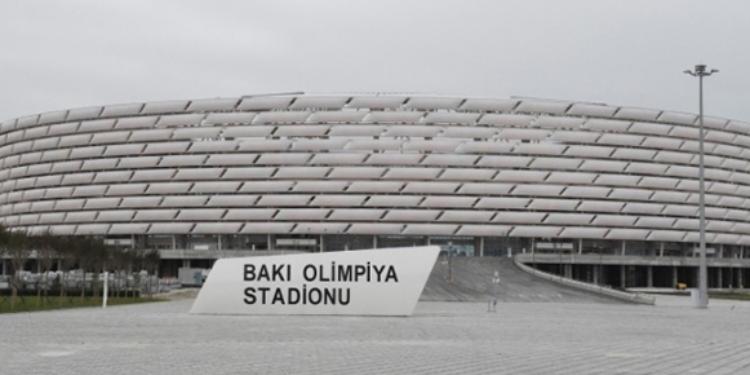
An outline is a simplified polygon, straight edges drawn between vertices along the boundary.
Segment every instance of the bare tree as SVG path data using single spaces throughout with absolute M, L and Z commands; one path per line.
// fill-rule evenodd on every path
M 22 286 L 21 274 L 25 264 L 29 257 L 30 253 L 29 242 L 28 237 L 24 231 L 13 231 L 8 234 L 7 241 L 7 251 L 10 256 L 14 274 L 11 280 L 11 308 L 12 310 L 15 306 L 19 290 Z

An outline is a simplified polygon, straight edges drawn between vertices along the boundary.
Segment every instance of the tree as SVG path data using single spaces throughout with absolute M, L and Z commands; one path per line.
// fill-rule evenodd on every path
M 6 251 L 10 256 L 14 274 L 11 280 L 11 309 L 14 308 L 20 287 L 22 287 L 22 283 L 21 274 L 25 264 L 30 255 L 29 240 L 27 234 L 22 231 L 11 231 L 7 236 L 7 244 Z
M 46 231 L 38 235 L 33 236 L 31 241 L 36 252 L 36 256 L 38 264 L 38 270 L 42 275 L 37 282 L 37 304 L 40 304 L 42 297 L 42 284 L 43 284 L 45 304 L 48 295 L 49 287 L 49 280 L 48 276 L 54 262 L 58 257 L 56 249 L 56 238 L 50 231 Z

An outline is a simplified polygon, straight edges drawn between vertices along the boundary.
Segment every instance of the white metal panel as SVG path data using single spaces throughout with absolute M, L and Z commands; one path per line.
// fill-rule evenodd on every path
M 447 168 L 440 176 L 441 180 L 470 181 L 487 181 L 492 179 L 496 172 L 497 171 L 489 169 L 467 168 Z
M 536 155 L 553 155 L 557 156 L 562 155 L 567 146 L 559 144 L 547 142 L 542 142 L 538 143 L 521 143 L 517 144 L 514 148 L 514 153 Z
M 141 196 L 139 197 L 127 197 L 123 198 L 120 204 L 120 208 L 141 208 L 139 207 L 148 208 L 158 207 L 159 201 L 163 198 L 159 197 L 145 197 Z
M 308 233 L 331 234 L 339 234 L 344 233 L 349 224 L 343 223 L 299 223 L 293 228 L 293 233 Z
M 255 125 L 253 126 L 238 126 L 228 127 L 224 128 L 223 133 L 223 137 L 226 139 L 238 138 L 251 137 L 268 137 L 275 130 L 275 126 L 261 126 Z
M 279 210 L 275 217 L 275 220 L 295 221 L 302 220 L 313 220 L 317 221 L 324 220 L 330 211 L 331 210 L 326 209 L 310 208 L 305 208 L 301 209 L 283 209 Z
M 55 201 L 55 211 L 65 211 L 78 210 L 82 208 L 85 201 L 84 199 L 64 199 Z
M 621 215 L 614 215 L 598 214 L 593 220 L 592 224 L 595 225 L 605 226 L 622 227 L 628 227 L 633 226 L 634 222 L 639 217 L 635 216 Z
M 356 137 L 377 136 L 382 135 L 380 134 L 388 128 L 384 126 L 372 125 L 340 125 L 336 126 L 332 126 L 329 132 L 329 136 L 352 136 Z
M 380 109 L 399 108 L 404 103 L 407 98 L 402 96 L 379 95 L 377 96 L 354 96 L 347 106 L 354 108 L 365 108 Z
M 585 124 L 585 128 L 595 131 L 606 132 L 614 132 L 623 133 L 627 132 L 629 127 L 631 126 L 631 122 L 627 121 L 608 119 L 588 119 Z
M 388 165 L 416 165 L 425 156 L 420 154 L 383 153 L 378 153 L 374 154 L 370 154 L 368 158 L 365 163 L 367 164 Z
M 653 160 L 655 155 L 657 151 L 655 150 L 644 149 L 634 148 L 619 148 L 612 154 L 612 158 L 619 159 L 647 160 Z
M 470 222 L 485 223 L 489 222 L 492 217 L 496 213 L 493 211 L 467 210 L 445 210 L 438 220 L 442 221 L 463 222 Z
M 491 138 L 497 133 L 496 129 L 491 128 L 475 127 L 461 126 L 459 127 L 452 127 L 444 128 L 442 135 L 443 137 L 456 138 L 479 139 L 487 138 Z
M 107 195 L 111 196 L 122 195 L 135 195 L 142 194 L 146 190 L 147 184 L 119 184 L 115 185 L 111 185 L 107 191 Z
M 150 226 L 148 233 L 151 234 L 185 234 L 190 233 L 191 229 L 195 225 L 192 223 L 184 223 L 174 222 L 172 223 L 155 223 Z
M 457 146 L 455 152 L 460 153 L 496 154 L 507 153 L 513 149 L 515 143 L 507 142 L 483 141 L 468 141 Z
M 114 156 L 131 155 L 135 155 L 140 154 L 146 144 L 122 144 L 120 145 L 111 145 L 107 146 L 104 152 L 104 156 Z
M 485 167 L 506 168 L 525 167 L 529 165 L 533 158 L 525 156 L 497 156 L 493 155 L 491 156 L 483 156 L 477 161 L 476 165 Z M 496 175 L 496 180 L 498 177 Z
M 570 213 L 549 213 L 544 221 L 545 224 L 574 225 L 586 225 L 590 223 L 594 215 L 590 214 Z
M 534 184 L 519 184 L 513 189 L 512 194 L 515 195 L 542 196 L 559 196 L 565 187 L 566 186 L 560 185 Z
M 39 139 L 34 141 L 32 148 L 34 150 L 44 150 L 51 149 L 57 147 L 58 141 L 59 143 L 59 138 L 45 138 L 43 139 Z M 10 146 L 6 146 L 9 150 L 10 150 Z
M 688 193 L 681 192 L 670 190 L 668 191 L 656 191 L 650 199 L 656 201 L 675 202 L 680 203 L 685 202 L 688 198 Z
M 60 137 L 59 144 L 58 142 L 58 147 L 68 147 L 82 145 L 88 145 L 91 138 L 91 134 L 78 134 L 65 136 Z
M 410 182 L 403 188 L 402 192 L 407 193 L 411 193 L 442 194 L 450 194 L 454 192 L 459 185 L 459 183 L 451 182 L 441 182 L 429 181 L 427 182 Z
M 102 235 L 107 233 L 109 229 L 109 224 L 82 224 L 77 226 L 75 234 L 78 235 Z
M 294 185 L 293 191 L 298 192 L 343 192 L 348 185 L 348 182 L 344 181 L 299 181 Z
M 638 185 L 642 187 L 649 187 L 663 189 L 670 189 L 674 188 L 677 184 L 679 180 L 674 178 L 664 177 L 643 177 Z
M 634 133 L 646 134 L 657 135 L 661 135 L 665 136 L 671 131 L 673 127 L 669 125 L 655 123 L 645 122 L 636 122 L 629 128 L 629 132 Z
M 419 235 L 451 235 L 458 229 L 458 225 L 450 224 L 407 224 L 402 233 L 404 234 Z
M 236 192 L 242 182 L 234 181 L 213 181 L 211 182 L 195 182 L 191 190 L 191 193 L 231 193 Z
M 603 174 L 598 176 L 594 183 L 598 185 L 604 185 L 627 186 L 635 186 L 641 178 L 640 176 L 624 175 L 607 174 Z
M 440 172 L 442 170 L 438 168 L 415 168 L 401 167 L 399 168 L 389 168 L 388 170 L 382 178 L 384 179 L 401 180 L 434 180 Z
M 377 112 L 369 112 L 362 121 L 363 123 L 384 124 L 396 124 L 403 123 L 416 124 L 422 117 L 424 112 L 408 111 L 379 111 Z
M 69 223 L 92 222 L 94 221 L 98 211 L 81 211 L 79 212 L 71 212 L 67 213 L 64 222 Z
M 118 163 L 119 159 L 96 159 L 94 160 L 85 160 L 82 166 L 81 165 L 81 170 L 97 170 L 114 169 Z
M 695 232 L 687 232 L 684 238 L 683 239 L 684 242 L 694 242 L 694 243 L 699 241 L 699 234 L 696 230 Z M 708 232 L 705 237 L 706 241 L 706 242 L 711 243 L 716 242 L 715 239 L 717 234 Z
M 673 216 L 697 216 L 697 206 L 687 205 L 666 205 L 663 211 L 663 214 Z
M 208 141 L 201 141 L 193 142 L 188 152 L 197 153 L 201 153 L 224 152 L 233 151 L 238 148 L 238 143 L 234 141 L 227 141 L 212 140 Z
M 462 225 L 456 233 L 457 236 L 471 236 L 494 237 L 499 237 L 506 236 L 509 232 L 511 228 L 510 226 L 500 225 Z
M 638 218 L 640 219 L 634 225 L 638 227 L 655 228 L 672 228 L 675 221 L 675 218 L 663 217 L 651 217 L 646 216 Z
M 376 221 L 380 219 L 385 211 L 381 209 L 369 209 L 360 208 L 362 209 L 354 208 L 351 209 L 344 208 L 340 209 L 336 209 L 330 214 L 329 219 L 336 221 Z
M 57 223 L 62 223 L 64 219 L 65 215 L 65 213 L 42 213 L 44 214 L 40 214 L 40 216 L 38 220 L 38 223 L 42 224 Z
M 87 172 L 85 173 L 73 173 L 64 175 L 61 183 L 63 185 L 68 185 L 75 184 L 73 185 L 83 184 L 87 184 L 92 182 L 95 173 Z
M 70 134 L 75 132 L 79 125 L 79 123 L 75 122 L 70 122 L 68 123 L 58 124 L 54 125 L 50 125 L 47 134 L 48 136 L 52 136 L 66 134 Z M 22 131 L 18 131 L 20 132 L 12 133 L 8 134 L 7 142 L 12 142 L 11 135 L 14 134 L 21 135 Z
M 597 175 L 592 173 L 572 172 L 551 172 L 545 181 L 549 183 L 579 184 L 591 184 Z
M 484 208 L 507 209 L 522 209 L 526 207 L 531 199 L 525 198 L 519 198 L 497 197 L 483 197 L 476 203 L 475 208 Z
M 151 170 L 136 170 L 131 178 L 131 181 L 161 181 L 170 180 L 175 173 L 177 169 L 155 169 Z
M 345 150 L 399 150 L 404 142 L 398 139 L 391 139 L 388 138 L 384 139 L 361 139 L 353 140 L 346 145 Z
M 389 137 L 434 137 L 442 130 L 438 127 L 432 126 L 408 125 L 403 125 L 401 126 L 392 126 L 388 127 L 383 135 Z
M 661 111 L 653 109 L 640 108 L 630 107 L 621 107 L 615 115 L 616 118 L 622 118 L 638 120 L 649 121 L 655 121 L 661 112 Z
M 206 206 L 211 207 L 252 207 L 258 198 L 258 196 L 256 195 L 234 194 L 236 195 L 215 195 L 211 196 Z
M 243 97 L 236 109 L 244 111 L 247 110 L 263 110 L 282 109 L 286 109 L 294 98 L 293 96 L 281 95 L 270 95 L 266 96 L 257 96 Z
M 630 202 L 625 204 L 625 207 L 623 208 L 623 212 L 632 213 L 636 213 L 651 214 L 656 215 L 660 213 L 664 207 L 664 204 L 646 203 L 640 203 Z
M 563 199 L 543 199 L 537 198 L 532 200 L 528 207 L 529 209 L 536 210 L 558 210 L 571 211 L 575 210 L 580 201 L 579 200 Z
M 516 107 L 519 101 L 518 99 L 503 99 L 481 98 L 469 98 L 460 106 L 460 110 L 486 112 L 498 112 L 509 111 Z
M 189 102 L 184 100 L 173 100 L 171 101 L 161 101 L 151 102 L 145 103 L 144 107 L 141 112 L 143 114 L 170 113 L 171 112 L 183 112 L 187 106 Z
M 532 162 L 529 167 L 532 169 L 565 169 L 574 170 L 583 162 L 579 159 L 566 158 L 546 157 L 536 157 Z
M 314 197 L 309 206 L 328 207 L 357 207 L 362 206 L 362 204 L 367 197 L 364 195 L 319 195 Z
M 560 238 L 581 238 L 600 239 L 604 237 L 606 233 L 609 229 L 605 228 L 583 227 L 565 227 L 559 235 Z
M 146 234 L 148 229 L 149 225 L 148 223 L 130 223 L 126 224 L 116 223 L 111 225 L 108 234 L 112 235 L 131 234 Z
M 202 165 L 207 156 L 204 155 L 168 155 L 162 157 L 159 166 L 162 167 L 189 166 L 198 166 Z
M 172 139 L 198 139 L 217 138 L 219 135 L 222 129 L 218 127 L 194 127 L 190 128 L 183 128 L 175 129 L 172 136 Z
M 275 132 L 274 131 L 274 136 L 281 137 L 320 137 L 325 136 L 331 126 L 325 125 L 303 125 L 297 124 L 295 125 L 278 126 Z
M 190 142 L 164 142 L 160 143 L 153 143 L 147 144 L 145 149 L 142 152 L 145 154 L 183 154 L 187 149 L 190 145 Z
M 456 208 L 465 208 L 472 207 L 477 200 L 477 197 L 443 196 L 427 196 L 420 205 L 422 207 L 433 207 Z
M 431 140 L 414 140 L 414 139 L 404 142 L 403 146 L 403 150 L 408 151 L 422 151 L 446 153 L 453 153 L 463 142 L 462 140 L 443 138 L 438 138 Z
M 608 201 L 604 200 L 582 200 L 578 207 L 577 211 L 588 212 L 620 212 L 625 202 Z
M 271 112 L 261 112 L 257 114 L 253 121 L 253 125 L 266 124 L 303 124 L 310 114 L 310 111 L 273 111 Z
M 274 177 L 277 178 L 300 179 L 320 179 L 324 178 L 331 168 L 327 167 L 279 167 Z
M 44 124 L 60 122 L 65 121 L 65 116 L 66 118 L 68 110 L 62 110 L 58 111 L 54 111 L 42 113 L 39 116 L 37 123 L 40 124 Z
M 548 174 L 549 172 L 542 171 L 526 170 L 501 170 L 495 177 L 495 181 L 512 182 L 543 182 Z
M 139 114 L 144 105 L 143 103 L 127 103 L 125 104 L 119 104 L 109 105 L 105 106 L 101 114 L 102 117 L 113 117 L 130 116 Z
M 577 144 L 586 143 L 594 143 L 602 134 L 597 132 L 583 131 L 574 131 L 560 130 L 556 130 L 550 134 L 550 140 L 565 143 L 573 143 Z
M 224 170 L 221 168 L 185 168 L 183 169 L 179 169 L 173 177 L 174 180 L 211 180 L 218 179 L 221 174 Z
M 232 153 L 230 154 L 219 154 L 209 155 L 208 159 L 205 161 L 205 165 L 218 166 L 224 166 L 249 165 L 253 164 L 258 156 L 257 154 L 241 153 Z
M 602 117 L 612 117 L 618 107 L 611 106 L 602 104 L 588 103 L 574 103 L 567 113 L 569 115 L 579 116 Z
M 223 209 L 209 209 L 200 208 L 196 209 L 184 209 L 180 210 L 175 220 L 184 221 L 214 220 L 220 220 L 224 214 L 225 210 Z
M 453 112 L 437 111 L 439 112 L 428 112 L 423 119 L 423 123 L 430 124 L 462 124 L 466 125 L 475 124 L 480 115 L 479 113 Z
M 87 200 L 84 206 L 85 209 L 96 209 L 117 208 L 121 198 L 92 198 Z
M 601 135 L 602 136 L 597 139 L 597 143 L 602 144 L 606 144 L 622 146 L 638 146 L 643 142 L 644 138 L 643 136 L 627 134 L 620 134 L 606 133 Z
M 561 231 L 563 227 L 555 226 L 515 226 L 510 235 L 514 237 L 533 237 L 552 238 L 556 237 Z
M 682 231 L 666 230 L 652 230 L 646 240 L 653 241 L 667 241 L 676 242 L 681 241 L 685 234 L 686 233 Z
M 404 105 L 405 108 L 421 110 L 455 109 L 457 109 L 463 100 L 462 98 L 452 97 L 410 97 L 408 101 Z
M 208 113 L 203 121 L 203 124 L 222 124 L 220 125 L 229 124 L 251 124 L 255 116 L 255 113 L 243 112 L 225 112 L 223 113 Z
M 225 220 L 242 221 L 261 221 L 271 220 L 276 211 L 275 209 L 242 208 L 243 209 L 228 209 L 224 218 Z
M 191 233 L 198 234 L 208 234 L 212 233 L 219 234 L 230 234 L 239 233 L 240 229 L 243 225 L 243 223 L 221 222 L 223 223 L 196 223 L 196 224 Z
M 207 196 L 189 195 L 171 195 L 163 198 L 159 207 L 204 207 L 208 198 Z
M 291 233 L 292 227 L 295 225 L 292 223 L 283 223 L 261 222 L 256 223 L 248 223 L 241 229 L 240 233 L 267 234 L 272 233 L 287 234 Z
M 76 197 L 81 196 L 102 196 L 106 192 L 108 185 L 89 185 L 87 186 L 80 186 L 76 187 L 72 195 Z
M 361 122 L 368 112 L 365 111 L 315 111 L 307 119 L 306 123 L 311 124 L 331 124 L 335 123 L 348 124 L 355 124 Z
M 104 131 L 112 129 L 115 123 L 115 119 L 104 119 L 102 120 L 83 121 L 78 128 L 78 132 L 84 133 L 85 132 L 91 132 Z
M 617 199 L 625 201 L 640 200 L 649 200 L 654 191 L 645 189 L 624 188 L 614 188 L 609 197 L 613 199 Z
M 242 192 L 286 192 L 290 190 L 294 183 L 293 181 L 258 181 L 256 182 L 245 182 L 240 190 Z
M 262 195 L 256 204 L 258 206 L 277 206 L 281 207 L 296 206 L 307 206 L 308 202 L 310 201 L 312 196 L 308 195 L 292 194 L 286 195 Z
M 616 228 L 612 228 L 608 233 L 605 238 L 609 239 L 626 240 L 645 240 L 649 233 L 649 230 L 641 229 L 634 229 Z
M 178 210 L 172 209 L 151 209 L 149 210 L 142 210 L 136 211 L 133 221 L 166 221 L 174 219 L 177 214 Z
M 152 183 L 147 190 L 146 194 L 170 194 L 185 193 L 189 190 L 191 183 Z
M 627 162 L 618 161 L 610 160 L 584 160 L 583 164 L 578 168 L 582 170 L 593 171 L 620 172 L 622 172 L 627 165 Z
M 171 129 L 149 129 L 147 130 L 136 130 L 132 131 L 129 140 L 131 142 L 157 141 L 158 140 L 168 140 L 172 136 L 173 130 Z
M 570 117 L 548 116 L 545 115 L 540 117 L 535 121 L 534 126 L 545 129 L 577 129 L 581 128 L 584 122 L 583 118 Z
M 549 137 L 551 133 L 547 130 L 535 129 L 508 128 L 504 128 L 500 134 L 500 138 L 510 140 L 533 140 L 537 141 L 545 139 Z
M 515 127 L 528 128 L 536 120 L 536 116 L 521 114 L 510 114 L 505 113 L 501 114 L 484 114 L 478 121 L 479 124 L 491 125 L 497 127 Z
M 347 190 L 349 192 L 362 192 L 385 193 L 397 193 L 401 189 L 404 184 L 403 182 L 389 181 L 353 181 Z
M 318 154 L 314 154 L 312 159 L 310 160 L 310 164 L 344 165 L 361 165 L 367 155 L 368 154 L 360 153 L 322 153 Z M 333 174 L 336 172 L 336 168 L 330 173 Z M 361 166 L 356 168 L 362 168 Z
M 395 195 L 391 196 L 385 195 L 380 195 L 378 196 L 372 196 L 366 203 L 365 201 L 365 206 L 372 207 L 417 207 L 419 203 L 423 198 L 419 196 Z
M 149 116 L 145 117 L 119 118 L 115 125 L 115 129 L 148 129 L 154 127 L 158 117 L 154 116 Z
M 563 115 L 572 104 L 573 103 L 567 102 L 550 100 L 528 99 L 523 99 L 515 109 L 516 111 L 521 112 L 537 113 L 538 112 Z
M 268 154 L 261 154 L 256 163 L 257 164 L 278 165 L 282 165 L 305 164 L 311 157 L 311 155 L 307 153 L 272 153 Z
M 102 107 L 98 106 L 93 107 L 86 107 L 71 109 L 68 111 L 67 120 L 70 121 L 85 119 L 93 118 L 97 118 L 102 111 Z
M 683 140 L 677 138 L 657 137 L 645 137 L 643 142 L 641 146 L 646 147 L 658 149 L 664 149 L 679 150 L 682 146 L 684 142 Z
M 238 104 L 239 100 L 238 98 L 210 98 L 206 99 L 192 100 L 189 105 L 187 109 L 189 111 L 225 111 L 234 109 L 237 104 Z
M 489 195 L 507 195 L 514 186 L 515 185 L 510 184 L 496 183 L 464 183 L 458 191 L 459 194 Z

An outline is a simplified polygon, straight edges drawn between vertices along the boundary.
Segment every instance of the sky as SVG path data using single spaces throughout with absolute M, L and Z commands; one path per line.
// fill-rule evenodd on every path
M 41 112 L 75 107 L 142 101 L 238 96 L 251 94 L 297 91 L 320 93 L 401 92 L 479 97 L 519 96 L 582 101 L 697 112 L 697 80 L 681 72 L 701 62 L 721 71 L 705 81 L 706 114 L 750 121 L 750 5 L 749 1 L 631 0 L 508 1 L 456 0 L 289 1 L 97 0 L 1 0 L 0 5 L 0 120 Z

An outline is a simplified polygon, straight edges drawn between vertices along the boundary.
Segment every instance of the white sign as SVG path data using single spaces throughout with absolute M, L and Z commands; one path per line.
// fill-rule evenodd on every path
M 441 249 L 436 246 L 397 248 L 285 255 L 219 259 L 215 263 L 193 305 L 191 313 L 204 314 L 298 314 L 321 315 L 383 315 L 406 316 L 411 315 Z

